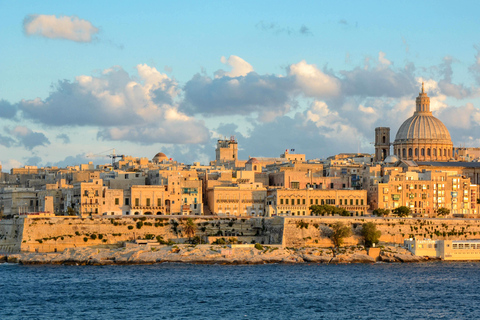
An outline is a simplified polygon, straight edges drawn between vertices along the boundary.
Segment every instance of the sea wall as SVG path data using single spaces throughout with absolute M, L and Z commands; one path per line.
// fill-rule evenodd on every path
M 363 243 L 360 231 L 364 223 L 373 222 L 382 233 L 380 242 L 402 244 L 404 239 L 409 237 L 456 240 L 463 239 L 480 239 L 480 219 L 436 219 L 341 217 L 290 217 L 258 218 L 244 219 L 219 217 L 203 217 L 194 219 L 196 226 L 196 235 L 204 242 L 213 241 L 220 238 L 227 240 L 233 239 L 243 243 L 281 244 L 285 247 L 302 247 L 306 246 L 329 247 L 333 245 L 329 237 L 332 225 L 339 221 L 352 228 L 352 236 L 344 240 L 344 245 L 355 245 Z M 68 248 L 120 245 L 127 241 L 138 239 L 154 239 L 159 236 L 166 242 L 184 243 L 188 239 L 184 233 L 185 218 L 155 217 L 89 218 L 67 217 L 54 217 L 50 218 L 20 218 L 0 221 L 0 251 L 7 252 L 60 252 Z
M 381 232 L 380 242 L 402 244 L 405 238 L 415 237 L 419 238 L 442 239 L 456 240 L 465 239 L 480 239 L 480 219 L 440 219 L 436 218 L 428 219 L 404 218 L 380 218 L 360 217 L 356 218 L 344 217 L 325 217 L 303 218 L 285 218 L 283 241 L 283 245 L 289 247 L 312 246 L 328 247 L 334 245 L 328 237 L 331 232 L 331 227 L 334 223 L 339 221 L 352 228 L 352 236 L 344 240 L 346 245 L 354 245 L 362 243 L 361 230 L 363 224 L 369 222 L 373 222 Z
M 183 243 L 188 239 L 184 233 L 185 218 L 132 217 L 110 218 L 50 217 L 52 218 L 21 218 L 0 221 L 0 251 L 9 252 L 23 251 L 36 252 L 60 252 L 67 248 L 95 246 L 109 246 L 137 239 L 154 239 L 159 235 L 165 242 L 172 241 L 178 243 Z M 259 242 L 270 243 L 261 235 L 262 219 L 210 218 L 198 218 L 194 220 L 196 224 L 196 234 L 204 241 L 213 236 L 228 238 L 236 238 L 243 242 Z M 269 236 L 279 243 L 279 239 L 269 235 Z

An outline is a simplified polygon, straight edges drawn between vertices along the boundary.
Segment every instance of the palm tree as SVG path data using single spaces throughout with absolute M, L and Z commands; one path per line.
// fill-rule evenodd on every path
M 183 227 L 183 231 L 185 235 L 189 238 L 189 241 L 195 235 L 197 227 L 195 223 L 192 218 L 188 218 L 185 223 L 184 221 Z

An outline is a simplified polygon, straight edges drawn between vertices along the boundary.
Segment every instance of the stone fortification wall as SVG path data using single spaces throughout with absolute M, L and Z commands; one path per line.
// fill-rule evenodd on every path
M 352 228 L 352 236 L 344 240 L 346 245 L 354 245 L 362 243 L 360 232 L 363 224 L 367 222 L 373 222 L 382 233 L 380 242 L 403 244 L 404 239 L 412 237 L 423 238 L 457 240 L 464 239 L 480 239 L 480 219 L 442 219 L 388 218 L 364 218 L 334 217 L 302 218 L 285 218 L 285 222 L 283 240 L 283 245 L 288 247 L 311 246 L 329 247 L 334 245 L 328 237 L 331 231 L 331 227 L 335 222 L 340 221 Z
M 9 252 L 15 252 L 20 250 L 20 246 L 23 233 L 23 219 L 11 219 L 5 220 L 0 221 L 0 251 Z
M 374 222 L 382 233 L 380 242 L 403 244 L 403 240 L 410 237 L 455 240 L 464 239 L 480 239 L 480 220 L 472 219 L 418 219 L 396 218 L 336 217 L 282 218 L 284 217 L 242 219 L 221 217 L 211 218 L 203 217 L 194 219 L 197 227 L 196 235 L 204 240 L 222 237 L 226 239 L 234 238 L 247 243 L 257 242 L 267 244 L 282 244 L 286 247 L 297 247 L 308 246 L 329 247 L 333 245 L 328 237 L 335 222 L 341 221 L 352 228 L 353 235 L 345 240 L 345 245 L 355 245 L 363 242 L 360 233 L 362 225 L 367 222 Z M 4 220 L 0 221 L 0 251 L 14 252 L 19 250 L 45 252 L 62 251 L 67 248 L 118 244 L 136 239 L 143 239 L 161 236 L 163 240 L 182 243 L 187 239 L 183 231 L 184 218 L 131 217 L 113 218 L 99 218 L 56 217 L 52 218 L 35 218 Z
M 67 248 L 118 244 L 136 239 L 155 238 L 160 235 L 164 241 L 171 241 L 181 243 L 188 239 L 183 232 L 183 225 L 186 219 L 182 218 L 135 217 L 105 218 L 51 217 L 53 218 L 34 218 L 7 220 L 0 221 L 0 251 L 13 252 L 17 251 L 60 252 Z M 204 239 L 214 236 L 229 238 L 234 237 L 241 241 L 254 242 L 265 242 L 258 224 L 261 219 L 214 218 L 196 218 L 196 235 Z M 266 238 L 274 238 L 269 234 Z

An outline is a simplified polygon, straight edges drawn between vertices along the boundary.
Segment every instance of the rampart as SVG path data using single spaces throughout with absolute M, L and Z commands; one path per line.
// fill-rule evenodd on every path
M 196 226 L 196 235 L 203 240 L 233 237 L 244 243 L 281 244 L 285 247 L 300 247 L 307 246 L 332 247 L 332 242 L 328 237 L 331 232 L 331 226 L 339 220 L 352 228 L 353 235 L 345 240 L 345 245 L 355 245 L 363 242 L 360 233 L 363 223 L 373 222 L 382 233 L 380 242 L 403 244 L 403 240 L 410 237 L 453 240 L 468 239 L 480 239 L 480 219 L 437 219 L 342 217 L 292 217 L 258 218 L 244 219 L 220 217 L 199 217 L 194 219 Z M 188 239 L 184 233 L 185 217 L 145 217 L 96 218 L 61 217 L 29 218 L 19 218 L 0 221 L 0 251 L 9 252 L 27 251 L 48 252 L 62 251 L 67 248 L 94 246 L 112 246 L 136 239 L 154 239 L 159 236 L 165 241 L 181 243 Z

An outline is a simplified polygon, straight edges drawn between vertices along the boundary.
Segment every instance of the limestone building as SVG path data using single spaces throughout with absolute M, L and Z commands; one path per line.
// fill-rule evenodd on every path
M 400 160 L 429 161 L 443 161 L 451 159 L 453 146 L 449 132 L 443 123 L 438 119 L 433 116 L 430 110 L 430 99 L 425 91 L 422 82 L 422 90 L 416 100 L 416 110 L 412 117 L 408 118 L 400 127 L 397 133 L 393 145 L 394 149 L 394 153 Z

